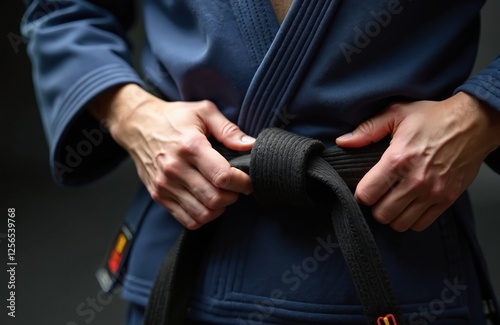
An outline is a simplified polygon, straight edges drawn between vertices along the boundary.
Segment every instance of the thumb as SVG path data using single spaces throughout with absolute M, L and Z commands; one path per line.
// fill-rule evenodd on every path
M 395 123 L 395 115 L 392 110 L 387 110 L 378 115 L 361 123 L 356 129 L 351 132 L 341 136 L 336 139 L 336 144 L 342 147 L 362 147 L 368 145 L 373 142 L 377 142 L 393 132 Z
M 210 113 L 205 116 L 205 125 L 209 134 L 213 135 L 216 139 L 226 147 L 233 150 L 240 151 L 246 151 L 251 149 L 256 139 L 245 134 L 238 126 L 227 119 L 214 105 L 214 109 L 210 110 Z

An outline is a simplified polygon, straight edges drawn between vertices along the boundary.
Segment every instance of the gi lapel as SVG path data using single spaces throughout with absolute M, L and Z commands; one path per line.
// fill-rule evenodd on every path
M 252 60 L 249 64 L 251 65 L 253 71 L 256 71 L 270 47 L 280 27 L 280 26 L 269 0 L 256 0 L 252 1 L 244 0 L 229 0 L 242 37 Z
M 248 134 L 255 136 L 263 129 L 270 126 L 276 126 L 278 120 L 301 81 L 313 57 L 341 0 L 295 0 L 287 16 L 259 66 L 255 75 L 251 82 L 244 99 L 238 121 L 238 125 Z M 263 37 L 267 38 L 267 33 L 272 33 L 272 28 L 266 29 L 266 25 L 258 27 L 263 28 Z M 268 2 L 268 7 L 272 9 L 272 5 Z M 253 11 L 249 11 L 250 16 Z

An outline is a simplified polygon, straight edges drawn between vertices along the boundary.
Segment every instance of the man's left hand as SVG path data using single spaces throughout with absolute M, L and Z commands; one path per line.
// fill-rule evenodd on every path
M 483 161 L 489 153 L 500 145 L 500 113 L 467 94 L 459 93 L 446 100 L 438 102 L 430 101 L 422 101 L 392 104 L 380 114 L 362 123 L 351 133 L 344 135 L 336 140 L 338 145 L 345 147 L 361 147 L 380 140 L 388 135 L 392 137 L 391 143 L 379 162 L 367 173 L 357 186 L 355 196 L 360 203 L 371 206 L 374 218 L 381 223 L 390 225 L 395 231 L 405 231 L 409 229 L 420 231 L 428 227 L 462 194 L 475 178 Z

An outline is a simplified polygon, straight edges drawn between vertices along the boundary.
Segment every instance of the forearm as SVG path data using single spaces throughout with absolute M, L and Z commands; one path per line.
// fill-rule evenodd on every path
M 87 113 L 86 108 L 91 100 L 106 90 L 121 84 L 135 83 L 142 84 L 141 80 L 131 65 L 129 46 L 126 40 L 126 30 L 130 24 L 133 11 L 128 2 L 110 1 L 96 3 L 84 1 L 68 2 L 58 2 L 34 1 L 23 17 L 21 28 L 23 34 L 28 40 L 28 53 L 32 61 L 33 80 L 50 153 L 51 170 L 55 180 L 62 184 L 75 185 L 91 181 L 112 170 L 122 159 L 125 155 L 122 149 L 115 144 L 108 133 Z M 99 141 L 92 148 L 91 154 L 75 154 L 89 132 L 99 134 Z

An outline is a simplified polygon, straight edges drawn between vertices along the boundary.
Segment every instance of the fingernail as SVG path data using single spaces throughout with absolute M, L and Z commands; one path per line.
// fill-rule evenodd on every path
M 241 142 L 245 143 L 246 144 L 250 144 L 255 142 L 256 140 L 256 139 L 250 136 L 246 135 L 241 138 Z
M 348 133 L 347 133 L 337 138 L 337 140 L 347 140 L 351 138 L 352 138 L 353 134 L 352 132 Z

